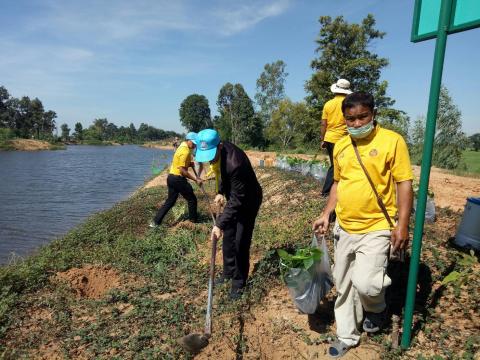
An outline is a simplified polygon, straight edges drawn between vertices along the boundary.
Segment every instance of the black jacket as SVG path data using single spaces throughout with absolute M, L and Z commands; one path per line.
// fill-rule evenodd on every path
M 256 175 L 248 158 L 244 151 L 233 144 L 228 142 L 223 142 L 223 146 L 221 152 L 221 179 L 219 187 L 219 193 L 225 195 L 227 199 L 227 203 L 223 212 L 216 220 L 216 225 L 222 230 L 230 224 L 237 221 L 238 217 L 249 213 L 256 214 L 261 203 L 262 199 L 262 190 L 260 185 L 257 180 Z

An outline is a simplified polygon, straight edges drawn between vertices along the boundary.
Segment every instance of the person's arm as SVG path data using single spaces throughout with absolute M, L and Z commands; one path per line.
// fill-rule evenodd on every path
M 396 226 L 393 230 L 391 236 L 391 242 L 394 251 L 399 250 L 406 249 L 408 245 L 409 235 L 408 229 L 413 199 L 412 180 L 407 180 L 409 181 L 398 182 L 397 185 L 398 213 L 399 218 Z
M 197 183 L 201 183 L 201 179 L 192 175 L 188 170 L 188 168 L 184 167 L 179 167 L 179 172 L 180 170 L 181 175 Z
M 324 138 L 326 133 L 327 125 L 327 119 L 322 119 L 321 122 L 320 128 L 320 132 L 321 138 L 320 136 L 321 142 L 322 149 L 324 146 Z
M 330 191 L 328 200 L 326 205 L 322 213 L 318 219 L 313 222 L 312 226 L 312 230 L 317 233 L 324 234 L 328 231 L 330 215 L 334 211 L 337 201 L 337 188 L 338 182 L 334 181 Z

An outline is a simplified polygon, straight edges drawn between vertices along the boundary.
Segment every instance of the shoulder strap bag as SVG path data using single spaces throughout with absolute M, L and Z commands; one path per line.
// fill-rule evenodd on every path
M 356 142 L 352 139 L 351 140 L 355 154 L 360 165 L 365 174 L 368 181 L 376 197 L 377 202 L 384 215 L 392 231 L 395 227 L 391 218 L 389 215 L 387 210 L 381 198 L 378 193 L 374 184 L 370 176 L 361 159 L 357 146 Z M 404 261 L 404 251 L 402 250 L 394 253 L 391 250 L 390 255 L 390 259 L 395 260 Z

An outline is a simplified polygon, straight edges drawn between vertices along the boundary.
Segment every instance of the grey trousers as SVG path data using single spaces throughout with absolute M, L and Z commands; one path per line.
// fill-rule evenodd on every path
M 334 237 L 334 260 L 333 275 L 337 291 L 337 297 L 334 308 L 338 338 L 349 346 L 355 345 L 359 342 L 360 336 L 359 328 L 363 319 L 363 310 L 376 313 L 382 312 L 386 308 L 385 297 L 385 290 L 391 284 L 391 280 L 386 273 L 390 243 L 390 230 L 383 230 L 360 234 L 350 234 L 343 230 L 336 221 L 333 229 Z

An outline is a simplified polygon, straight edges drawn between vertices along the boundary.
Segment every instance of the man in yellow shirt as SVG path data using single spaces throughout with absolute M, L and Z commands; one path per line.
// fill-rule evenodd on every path
M 342 102 L 346 96 L 352 92 L 350 89 L 350 81 L 343 79 L 339 79 L 335 84 L 331 85 L 331 91 L 335 94 L 334 98 L 326 102 L 323 108 L 322 114 L 321 133 L 322 148 L 326 149 L 328 153 L 330 161 L 330 164 L 322 191 L 322 196 L 328 196 L 333 183 L 333 154 L 335 143 L 343 137 L 348 134 L 341 108 Z
M 402 136 L 394 132 L 380 127 L 374 119 L 375 113 L 373 95 L 358 92 L 347 96 L 341 105 L 349 135 L 335 143 L 334 155 L 334 182 L 325 209 L 321 215 L 313 224 L 313 230 L 322 234 L 327 232 L 329 224 L 329 216 L 335 210 L 337 218 L 333 231 L 334 239 L 334 264 L 333 275 L 337 289 L 335 312 L 338 339 L 329 346 L 330 357 L 341 357 L 349 348 L 358 344 L 360 337 L 359 328 L 363 321 L 363 330 L 369 333 L 378 332 L 382 327 L 386 319 L 385 289 L 392 283 L 386 272 L 390 247 L 395 251 L 406 249 L 408 242 L 408 228 L 413 199 L 412 182 L 413 177 L 407 147 Z M 355 154 L 354 145 L 356 145 L 362 162 L 372 181 L 373 187 L 370 183 Z M 378 202 L 373 186 L 382 200 Z M 395 225 L 392 221 L 398 214 L 398 221 Z M 384 205 L 386 213 L 381 209 L 380 202 Z
M 161 224 L 164 218 L 168 212 L 175 204 L 179 194 L 180 194 L 187 200 L 189 212 L 189 220 L 193 222 L 197 222 L 197 199 L 193 191 L 192 186 L 188 183 L 187 178 L 201 185 L 202 180 L 198 177 L 191 174 L 187 169 L 194 166 L 192 159 L 196 145 L 196 141 L 197 133 L 191 132 L 186 135 L 186 141 L 182 142 L 175 151 L 167 180 L 168 196 L 164 204 L 158 211 L 152 223 L 150 223 L 150 227 L 155 227 Z

